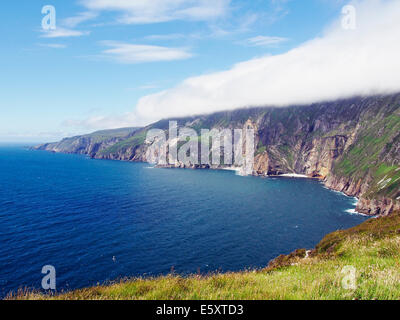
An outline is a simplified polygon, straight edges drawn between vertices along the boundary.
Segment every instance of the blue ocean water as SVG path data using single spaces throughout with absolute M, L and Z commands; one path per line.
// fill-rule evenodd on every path
M 312 248 L 329 232 L 359 224 L 367 218 L 347 212 L 355 207 L 354 199 L 326 189 L 317 181 L 305 179 L 240 177 L 229 171 L 166 169 L 151 168 L 148 164 L 95 160 L 82 156 L 33 151 L 17 146 L 0 146 L 0 295 L 25 287 L 41 289 L 42 271 L 44 265 L 53 265 L 57 272 L 57 290 L 67 290 L 89 286 L 124 277 L 159 275 L 169 273 L 172 267 L 179 274 L 217 271 L 233 271 L 266 266 L 270 259 L 298 248 Z

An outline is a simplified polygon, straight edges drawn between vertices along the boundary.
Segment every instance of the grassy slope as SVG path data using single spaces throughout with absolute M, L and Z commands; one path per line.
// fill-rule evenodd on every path
M 388 150 L 391 150 L 393 144 L 398 143 L 400 136 L 400 115 L 394 114 L 382 116 L 376 120 L 369 118 L 365 119 L 358 138 L 356 142 L 351 147 L 338 161 L 333 173 L 345 176 L 360 179 L 369 174 L 372 178 L 365 196 L 368 197 L 384 196 L 395 199 L 399 196 L 400 182 L 400 168 L 397 164 L 396 155 L 392 155 L 390 163 L 386 158 Z M 379 131 L 379 136 L 376 135 Z
M 90 138 L 92 141 L 97 143 L 106 141 L 110 139 L 111 138 L 124 138 L 130 134 L 138 130 L 137 128 L 122 128 L 120 129 L 116 129 L 99 131 L 86 135 L 83 136 L 79 136 L 78 138 L 82 137 L 85 138 Z M 77 137 L 72 137 L 74 138 L 70 138 L 71 140 L 77 138 Z
M 325 237 L 308 258 L 304 258 L 305 250 L 300 250 L 288 256 L 280 256 L 271 263 L 269 267 L 263 270 L 234 273 L 209 275 L 205 277 L 195 276 L 184 278 L 173 275 L 151 279 L 134 279 L 113 284 L 80 290 L 53 297 L 48 297 L 38 294 L 21 294 L 18 299 L 184 299 L 367 299 L 400 299 L 400 214 L 396 213 L 390 216 L 369 220 L 359 226 L 348 230 L 335 232 Z M 357 290 L 344 290 L 341 284 L 344 276 L 341 272 L 342 268 L 351 265 L 357 269 Z
M 132 136 L 117 143 L 104 150 L 103 149 L 100 153 L 104 155 L 109 154 L 117 153 L 121 151 L 123 151 L 129 148 L 133 149 L 138 147 L 142 145 L 145 141 L 147 132 L 146 130 L 140 130 L 140 131 L 136 133 Z
M 109 141 L 120 140 L 120 139 L 124 140 L 132 134 L 139 130 L 138 128 L 123 128 L 119 129 L 116 129 L 97 131 L 90 134 L 66 138 L 59 142 L 46 144 L 36 147 L 39 149 L 43 147 L 49 148 L 54 147 L 63 152 L 70 153 L 79 153 L 82 148 L 82 140 L 86 142 L 86 144 L 96 144 L 105 143 Z

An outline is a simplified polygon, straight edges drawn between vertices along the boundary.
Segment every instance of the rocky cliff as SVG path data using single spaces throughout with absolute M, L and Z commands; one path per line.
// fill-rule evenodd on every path
M 360 97 L 329 102 L 311 104 L 306 106 L 251 108 L 200 116 L 177 119 L 179 128 L 185 127 L 194 129 L 200 136 L 200 129 L 224 129 L 253 128 L 256 134 L 255 143 L 256 147 L 253 174 L 263 176 L 291 173 L 302 174 L 323 180 L 327 187 L 360 198 L 357 211 L 371 215 L 386 215 L 400 208 L 400 94 L 384 96 Z M 157 156 L 147 151 L 153 142 L 146 139 L 147 132 L 151 129 L 161 129 L 168 133 L 169 120 L 163 120 L 144 128 L 132 128 L 102 132 L 84 136 L 69 138 L 58 143 L 39 145 L 37 149 L 59 152 L 87 154 L 93 158 L 132 161 L 158 162 Z M 194 164 L 189 166 L 195 168 L 207 168 L 211 166 Z M 178 162 L 172 166 L 183 167 L 188 166 Z M 219 168 L 227 165 L 222 164 L 210 168 Z M 177 141 L 179 147 L 183 144 Z

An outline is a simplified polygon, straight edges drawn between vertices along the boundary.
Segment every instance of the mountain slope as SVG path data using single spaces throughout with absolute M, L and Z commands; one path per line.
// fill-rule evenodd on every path
M 59 142 L 44 144 L 34 148 L 36 149 L 57 152 L 79 154 L 86 154 L 94 157 L 99 152 L 108 147 L 127 139 L 136 133 L 141 128 L 123 128 L 119 129 L 97 131 L 91 134 L 67 138 L 66 138 Z
M 323 180 L 328 187 L 360 198 L 357 208 L 359 212 L 373 215 L 377 214 L 386 215 L 400 208 L 400 94 L 384 96 L 358 97 L 330 102 L 318 103 L 306 106 L 294 106 L 283 108 L 274 108 L 270 107 L 245 109 L 177 119 L 179 127 L 190 127 L 200 133 L 200 129 L 230 129 L 253 128 L 256 133 L 256 150 L 253 174 L 262 176 L 289 173 L 303 174 Z M 146 134 L 150 129 L 155 128 L 168 131 L 169 120 L 163 120 L 147 127 L 112 133 L 109 132 L 99 140 L 90 135 L 66 139 L 58 143 L 39 146 L 37 149 L 60 152 L 89 154 L 92 158 L 132 161 L 141 161 L 158 162 L 147 154 L 150 143 L 146 139 Z M 181 162 L 173 166 L 186 167 Z M 205 167 L 194 164 L 188 167 Z

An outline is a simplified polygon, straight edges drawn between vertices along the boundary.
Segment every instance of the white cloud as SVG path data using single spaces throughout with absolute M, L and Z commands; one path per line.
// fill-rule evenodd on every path
M 230 70 L 187 79 L 177 87 L 141 98 L 138 103 L 132 117 L 138 123 L 148 123 L 163 118 L 215 112 L 249 106 L 263 106 L 267 105 L 282 106 L 293 104 L 303 104 L 360 95 L 395 92 L 400 91 L 400 1 L 366 0 L 367 1 L 352 1 L 357 10 L 357 30 L 344 30 L 341 26 L 341 17 L 319 38 L 314 39 L 284 54 L 259 58 L 237 64 Z
M 163 41 L 181 39 L 191 37 L 183 34 L 179 34 L 175 33 L 176 34 L 162 34 L 150 35 L 145 37 L 146 40 L 159 40 Z
M 284 42 L 288 41 L 288 39 L 286 38 L 281 37 L 265 36 L 258 36 L 254 37 L 247 39 L 246 44 L 253 46 L 275 46 Z
M 113 11 L 122 13 L 119 19 L 120 22 L 128 24 L 139 24 L 163 22 L 175 20 L 187 20 L 204 21 L 214 19 L 223 16 L 229 8 L 230 0 L 142 0 L 81 0 L 81 2 L 87 9 L 95 11 Z
M 91 33 L 88 31 L 82 31 L 69 29 L 63 28 L 58 27 L 57 29 L 53 30 L 43 30 L 42 33 L 41 37 L 44 38 L 56 38 L 75 37 L 88 35 Z
M 99 15 L 95 12 L 92 12 L 88 11 L 86 12 L 82 12 L 78 14 L 75 16 L 69 17 L 63 20 L 62 20 L 61 24 L 66 27 L 69 28 L 74 28 L 78 25 L 89 20 L 91 20 L 97 17 Z
M 41 38 L 60 38 L 75 37 L 86 36 L 90 34 L 90 31 L 85 31 L 73 30 L 76 26 L 88 20 L 96 18 L 98 14 L 94 12 L 82 12 L 75 16 L 64 19 L 60 22 L 61 27 L 58 27 L 54 30 L 41 30 L 42 33 Z
M 45 43 L 41 43 L 37 45 L 40 45 L 38 46 L 44 47 L 56 49 L 62 49 L 67 47 L 67 45 L 63 44 L 51 44 Z
M 181 48 L 172 48 L 160 46 L 146 45 L 133 44 L 111 41 L 103 41 L 102 43 L 106 46 L 110 47 L 111 49 L 104 50 L 102 53 L 103 57 L 109 58 L 121 63 L 127 63 L 127 64 L 144 62 L 167 61 L 179 60 L 186 59 L 192 57 L 192 55 L 187 49 Z
M 161 119 L 208 113 L 251 106 L 285 106 L 295 104 L 303 104 L 361 95 L 394 93 L 400 91 L 400 0 L 362 0 L 351 2 L 357 8 L 357 30 L 344 30 L 341 26 L 341 16 L 324 32 L 323 36 L 313 39 L 286 53 L 273 56 L 267 56 L 240 63 L 226 71 L 189 78 L 174 88 L 142 97 L 133 112 L 127 115 L 119 122 L 117 117 L 100 119 L 96 119 L 96 126 L 106 128 L 124 126 L 145 125 Z

